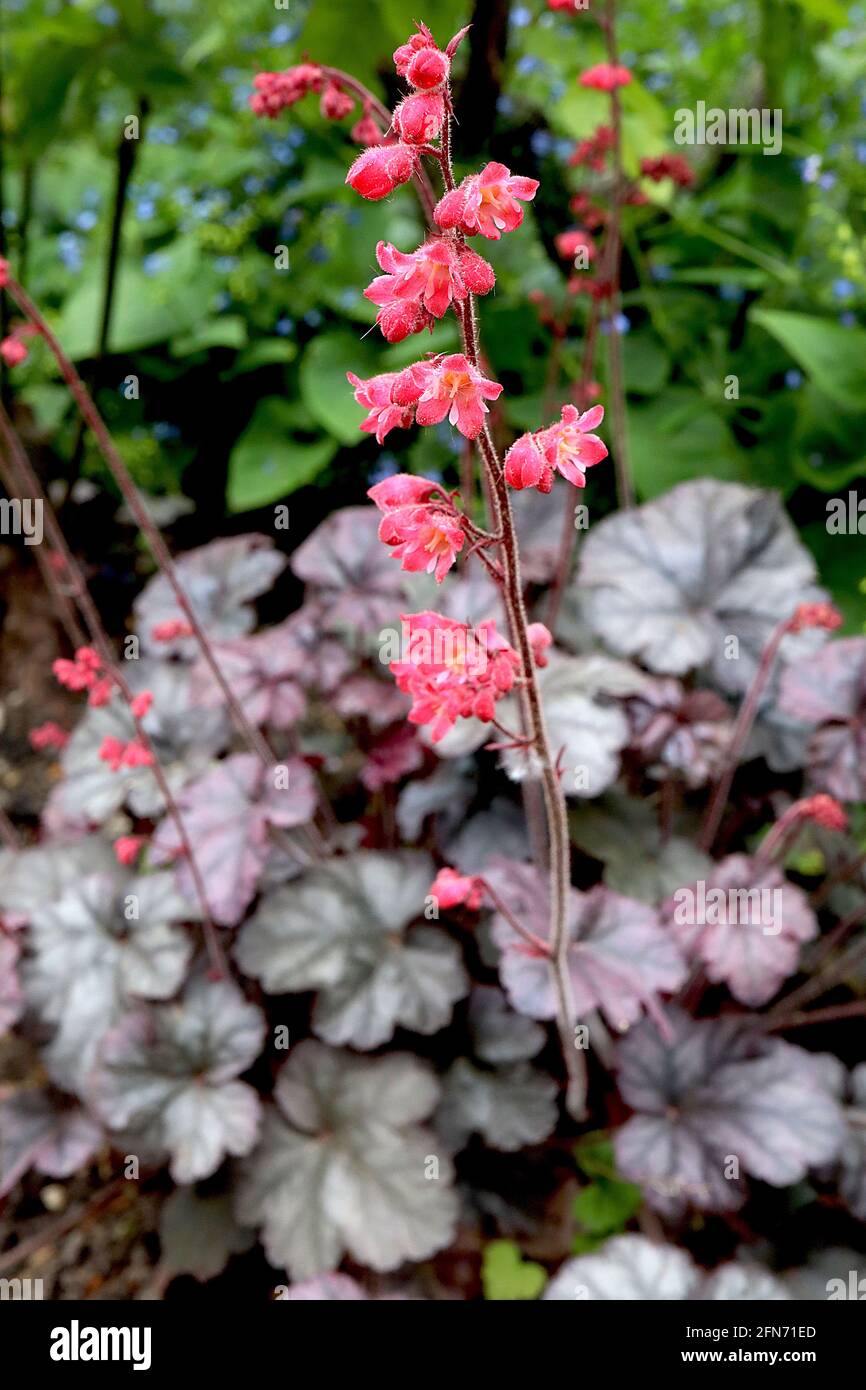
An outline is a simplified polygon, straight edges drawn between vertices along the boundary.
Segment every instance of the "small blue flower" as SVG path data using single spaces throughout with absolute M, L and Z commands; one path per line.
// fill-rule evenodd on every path
M 784 379 L 787 387 L 792 390 L 797 389 L 802 385 L 803 379 L 803 375 L 800 370 L 793 368 L 786 371 Z
M 513 26 L 517 28 L 525 28 L 533 22 L 533 16 L 532 11 L 523 6 L 517 6 L 512 11 L 510 17 L 510 21 Z
M 399 467 L 395 456 L 384 452 L 380 457 L 378 463 L 369 471 L 368 480 L 371 486 L 375 485 L 398 473 Z
M 75 223 L 76 227 L 83 231 L 89 231 L 97 224 L 98 218 L 95 212 L 86 209 L 79 214 L 75 219 Z
M 721 284 L 718 291 L 719 297 L 724 301 L 734 303 L 741 303 L 745 296 L 745 292 L 741 286 L 729 284 Z
M 850 297 L 855 291 L 855 287 L 852 282 L 844 278 L 839 278 L 833 281 L 832 286 L 833 293 L 837 298 L 844 299 Z
M 842 326 L 847 327 L 853 327 L 857 326 L 857 318 L 853 311 L 848 310 L 839 315 L 839 321 Z
M 303 315 L 303 322 L 310 327 L 315 329 L 320 328 L 324 320 L 322 313 L 316 309 L 312 309 Z
M 820 176 L 818 180 L 819 186 L 824 190 L 831 190 L 835 185 L 837 180 L 835 174 L 828 171 Z
M 284 337 L 290 336 L 295 328 L 295 321 L 286 315 L 282 315 L 277 321 L 275 325 L 275 331 L 277 335 Z

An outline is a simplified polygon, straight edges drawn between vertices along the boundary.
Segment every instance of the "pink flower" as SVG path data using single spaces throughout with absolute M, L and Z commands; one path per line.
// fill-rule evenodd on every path
M 432 743 L 438 742 L 460 717 L 474 717 L 488 723 L 494 716 L 495 703 L 512 689 L 520 663 L 518 655 L 497 632 L 494 620 L 481 623 L 474 629 L 431 611 L 403 616 L 403 631 L 407 660 L 391 662 L 390 668 L 397 681 L 398 688 L 412 696 L 413 704 L 408 717 L 411 724 L 429 724 Z
M 788 630 L 792 633 L 797 633 L 808 628 L 822 628 L 829 631 L 834 631 L 842 625 L 843 619 L 841 614 L 832 604 L 825 602 L 809 602 L 800 604 L 787 624 Z
M 539 668 L 545 668 L 548 664 L 547 649 L 553 644 L 553 638 L 548 628 L 540 622 L 529 624 L 527 634 L 532 648 L 535 665 Z
M 0 257 L 0 288 L 5 288 L 8 282 L 10 274 L 10 266 L 8 261 L 6 258 Z
M 498 399 L 503 389 L 501 385 L 487 379 L 461 354 L 452 354 L 417 364 L 407 370 L 419 391 L 416 417 L 418 425 L 431 425 L 439 423 L 447 417 L 467 439 L 475 439 L 481 431 L 488 408 L 485 401 Z
M 670 178 L 677 185 L 684 188 L 690 186 L 694 180 L 694 172 L 686 159 L 679 155 L 673 154 L 665 154 L 657 158 L 641 158 L 640 167 L 641 173 L 655 182 L 659 182 L 666 178 Z
M 418 31 L 395 51 L 393 57 L 398 75 L 407 78 L 411 85 L 422 90 L 430 90 L 440 86 L 446 81 L 450 71 L 450 57 L 439 49 L 431 32 L 425 25 L 416 21 Z
M 586 165 L 598 172 L 603 171 L 605 166 L 605 156 L 615 148 L 615 130 L 609 125 L 599 125 L 590 137 L 579 142 L 569 159 L 569 166 L 576 167 Z
M 547 0 L 549 9 L 556 11 L 566 11 L 577 12 L 579 9 L 587 7 L 581 5 L 578 0 Z
M 101 661 L 97 652 L 92 648 L 84 646 L 76 650 L 74 660 L 56 659 L 52 665 L 52 670 L 59 684 L 72 691 L 92 690 L 97 683 L 97 674 L 101 668 Z
M 123 763 L 126 746 L 123 741 L 113 736 L 105 736 L 102 741 L 99 751 L 99 759 L 109 764 L 110 769 L 115 772 L 119 771 Z
M 833 831 L 845 831 L 848 826 L 848 817 L 840 803 L 831 796 L 821 793 L 802 800 L 790 809 L 797 810 L 799 819 L 811 819 L 823 828 Z
M 393 547 L 393 558 L 400 559 L 402 569 L 408 572 L 431 572 L 440 584 L 453 565 L 465 539 L 461 516 L 446 497 L 435 503 L 429 499 L 441 490 L 437 485 L 411 475 L 396 475 L 371 488 L 367 494 L 384 515 L 379 528 L 379 539 L 385 544 Z
M 471 910 L 476 911 L 481 907 L 484 895 L 483 883 L 480 878 L 460 875 L 458 871 L 450 867 L 445 867 L 440 870 L 429 891 L 429 895 L 436 899 L 439 906 L 447 910 L 456 906 L 464 904 Z
M 364 381 L 352 373 L 347 373 L 348 380 L 355 389 L 355 400 L 370 412 L 360 427 L 363 432 L 375 434 L 378 443 L 382 444 L 388 433 L 395 428 L 409 428 L 414 420 L 413 402 L 409 400 L 398 402 L 395 398 L 395 392 L 403 380 L 405 373 L 385 373 Z
M 524 213 L 518 200 L 532 201 L 539 186 L 538 181 L 523 176 L 512 176 L 505 165 L 490 162 L 481 173 L 466 178 L 458 188 L 446 194 L 436 207 L 435 216 L 438 225 L 445 229 L 457 228 L 466 235 L 479 233 L 489 239 L 499 240 L 503 232 L 514 231 L 522 224 Z
M 153 702 L 153 695 L 151 691 L 141 691 L 130 703 L 130 709 L 135 719 L 142 719 L 148 714 Z
M 113 736 L 106 736 L 100 745 L 99 758 L 108 764 L 113 773 L 124 767 L 133 768 L 137 767 L 152 766 L 154 761 L 153 756 L 140 740 L 134 739 L 126 743 Z
M 0 341 L 0 354 L 7 366 L 12 367 L 16 366 L 23 362 L 28 357 L 28 349 L 20 337 L 13 333 Z
M 558 235 L 555 240 L 558 253 L 564 260 L 574 261 L 578 251 L 582 249 L 586 252 L 586 258 L 589 263 L 596 258 L 597 252 L 594 240 L 589 232 L 581 230 L 573 230 Z
M 612 91 L 619 87 L 629 85 L 632 80 L 632 75 L 628 68 L 621 65 L 612 65 L 608 63 L 600 63 L 585 71 L 580 75 L 579 82 L 582 86 L 608 92 Z
M 481 294 L 489 292 L 495 284 L 495 275 L 488 263 L 469 248 L 451 239 L 434 237 L 410 254 L 399 252 L 390 243 L 379 242 L 377 249 L 377 260 L 385 274 L 375 278 L 365 292 L 365 296 L 380 307 L 377 322 L 388 342 L 398 342 L 410 334 L 432 326 L 432 320 L 443 316 L 453 301 L 463 302 L 470 292 Z
M 361 117 L 352 128 L 350 133 L 352 140 L 363 146 L 376 146 L 383 141 L 384 135 L 368 107 Z
M 88 699 L 88 704 L 92 707 L 98 708 L 103 707 L 111 701 L 114 691 L 112 678 L 104 677 L 96 680 L 90 688 Z
M 296 103 L 310 92 L 320 92 L 325 78 L 320 67 L 305 63 L 282 72 L 263 72 L 256 75 L 253 83 L 255 90 L 250 99 L 250 106 L 255 114 L 273 119 L 284 109 Z
M 113 844 L 114 852 L 119 863 L 124 866 L 129 867 L 135 864 L 142 849 L 146 842 L 146 837 L 133 835 L 119 837 Z
M 441 92 L 419 92 L 405 98 L 396 108 L 393 115 L 393 125 L 401 139 L 411 144 L 424 144 L 439 137 L 445 118 L 445 101 Z
M 29 741 L 33 750 L 39 752 L 51 749 L 62 751 L 68 742 L 71 735 L 53 721 L 48 721 L 31 730 L 29 736 Z
M 418 168 L 418 156 L 415 150 L 402 142 L 388 145 L 378 145 L 362 152 L 350 167 L 345 181 L 362 196 L 370 200 L 379 200 L 388 196 L 399 186 L 409 180 Z
M 523 435 L 506 454 L 505 473 L 507 482 L 515 488 L 535 487 L 543 494 L 551 490 L 555 470 L 577 487 L 585 486 L 585 470 L 604 459 L 608 453 L 606 446 L 592 431 L 601 423 L 605 412 L 602 406 L 595 406 L 581 415 L 575 405 L 563 406 L 560 422 L 534 434 Z
M 332 81 L 328 83 L 322 95 L 320 106 L 321 114 L 327 119 L 337 121 L 344 120 L 353 110 L 355 105 L 354 98 L 343 92 L 337 83 Z
M 161 643 L 175 640 L 179 638 L 189 637 L 193 635 L 193 629 L 188 622 L 178 619 L 171 619 L 155 625 L 150 632 L 153 640 Z

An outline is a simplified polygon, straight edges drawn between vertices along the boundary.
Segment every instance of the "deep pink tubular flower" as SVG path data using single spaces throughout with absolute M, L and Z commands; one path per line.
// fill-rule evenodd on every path
M 97 679 L 101 668 L 101 659 L 96 651 L 89 647 L 80 647 L 76 652 L 72 661 L 62 658 L 55 660 L 52 665 L 52 671 L 59 684 L 72 691 L 79 692 L 85 690 L 91 691 L 97 683 Z
M 843 618 L 838 609 L 828 602 L 819 601 L 804 603 L 798 606 L 788 624 L 788 630 L 793 634 L 809 628 L 821 628 L 831 632 L 842 626 Z
M 405 373 L 387 373 L 365 380 L 350 372 L 346 374 L 353 387 L 356 401 L 370 412 L 359 428 L 364 432 L 373 434 L 381 445 L 388 433 L 395 428 L 409 428 L 414 421 L 414 404 L 418 396 L 410 390 L 403 400 L 398 399 Z
M 145 690 L 134 697 L 130 703 L 130 709 L 133 715 L 137 719 L 143 718 L 148 714 L 153 702 L 153 692 Z
M 376 319 L 389 342 L 398 342 L 410 334 L 432 326 L 432 320 L 443 317 L 452 303 L 465 301 L 469 293 L 486 294 L 495 285 L 495 274 L 487 262 L 468 247 L 450 238 L 433 237 L 412 253 L 402 253 L 388 243 L 380 242 L 377 248 L 377 261 L 385 274 L 375 278 L 365 292 L 366 297 L 381 308 Z
M 91 707 L 100 708 L 110 703 L 114 693 L 114 685 L 112 679 L 107 677 L 102 677 L 94 681 L 89 690 L 88 703 Z
M 589 232 L 577 229 L 559 234 L 555 240 L 558 253 L 562 258 L 573 262 L 579 250 L 585 250 L 588 263 L 594 260 L 597 254 L 597 250 L 594 239 Z
M 337 121 L 343 120 L 354 110 L 355 104 L 354 99 L 342 90 L 337 83 L 332 81 L 326 86 L 321 99 L 320 106 L 321 114 L 327 119 Z
M 144 836 L 129 835 L 120 837 L 114 842 L 113 846 L 116 858 L 121 865 L 129 867 L 135 864 L 142 849 L 147 842 Z
M 38 752 L 50 750 L 62 751 L 69 742 L 70 734 L 53 721 L 48 721 L 31 730 L 28 737 L 31 747 Z
M 350 133 L 353 141 L 363 146 L 376 146 L 382 142 L 384 138 L 383 134 L 370 109 L 366 108 L 361 117 L 352 128 Z
M 665 154 L 656 158 L 644 157 L 640 163 L 641 174 L 655 182 L 661 182 L 664 178 L 669 178 L 677 185 L 684 188 L 689 187 L 694 181 L 694 172 L 686 159 L 679 155 L 673 154 Z
M 486 379 L 463 354 L 451 354 L 416 364 L 401 375 L 405 381 L 411 380 L 417 393 L 416 422 L 421 425 L 436 425 L 446 418 L 468 439 L 474 439 L 480 434 L 488 408 L 486 401 L 498 399 L 503 389 L 500 384 Z
M 553 643 L 553 636 L 547 627 L 539 622 L 528 624 L 527 633 L 532 650 L 535 664 L 538 668 L 545 668 L 548 664 L 547 650 Z
M 440 907 L 446 909 L 465 904 L 470 910 L 477 911 L 482 905 L 484 894 L 483 883 L 478 877 L 464 876 L 452 867 L 442 867 L 429 890 L 430 895 L 436 899 Z
M 0 257 L 0 288 L 4 288 L 8 283 L 10 272 L 10 266 L 8 261 L 6 258 Z
M 444 96 L 440 91 L 419 92 L 405 98 L 396 108 L 393 115 L 393 126 L 402 140 L 410 144 L 424 144 L 439 137 L 444 123 L 446 112 Z
M 100 745 L 99 756 L 100 760 L 106 762 L 112 771 L 117 772 L 123 767 L 133 768 L 153 765 L 153 756 L 140 740 L 134 739 L 126 743 L 113 736 L 106 736 Z
M 321 91 L 324 81 L 324 76 L 320 67 L 305 63 L 282 72 L 263 72 L 256 75 L 253 83 L 255 90 L 250 99 L 250 106 L 255 114 L 273 119 L 283 110 L 304 98 L 308 93 Z
M 603 91 L 610 92 L 619 87 L 629 85 L 632 80 L 632 75 L 629 69 L 621 65 L 614 65 L 607 63 L 600 63 L 581 73 L 579 80 L 580 85 L 585 87 Z
M 848 817 L 844 809 L 836 799 L 826 793 L 819 793 L 795 803 L 791 810 L 801 820 L 812 820 L 824 829 L 835 831 L 845 831 L 848 826 Z
M 563 406 L 561 421 L 541 431 L 520 437 L 505 456 L 505 474 L 507 482 L 517 490 L 533 486 L 543 493 L 550 492 L 555 470 L 575 486 L 585 487 L 585 470 L 604 459 L 608 453 L 607 448 L 593 431 L 604 419 L 604 407 L 597 405 L 581 414 L 573 404 Z
M 345 181 L 358 193 L 369 200 L 380 200 L 390 195 L 398 187 L 411 179 L 418 167 L 418 153 L 405 143 L 395 143 L 388 145 L 378 145 L 362 152 L 350 167 Z
M 439 49 L 428 26 L 416 22 L 418 31 L 394 52 L 393 58 L 398 75 L 407 79 L 411 85 L 417 89 L 428 91 L 443 86 L 450 73 L 450 54 Z
M 178 619 L 172 619 L 155 625 L 150 633 L 153 640 L 161 643 L 192 636 L 193 632 L 192 626 L 184 620 Z
M 12 367 L 19 365 L 28 357 L 28 348 L 18 335 L 14 333 L 0 341 L 0 355 L 7 366 Z
M 436 223 L 444 229 L 458 229 L 466 235 L 480 234 L 491 240 L 498 240 L 504 232 L 514 231 L 522 225 L 524 214 L 520 201 L 532 201 L 539 186 L 538 181 L 522 176 L 512 176 L 507 167 L 499 163 L 489 163 L 480 174 L 469 176 L 459 186 L 441 199 L 435 210 Z
M 432 573 L 440 584 L 453 565 L 465 539 L 462 519 L 448 498 L 441 496 L 441 488 L 425 479 L 403 474 L 389 478 L 369 489 L 367 494 L 384 515 L 379 528 L 379 538 L 384 544 L 393 547 L 392 556 L 400 561 L 404 571 Z M 434 502 L 430 499 L 438 493 L 442 499 Z

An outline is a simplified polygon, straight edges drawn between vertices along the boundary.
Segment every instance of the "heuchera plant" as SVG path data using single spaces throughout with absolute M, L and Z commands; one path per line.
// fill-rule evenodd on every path
M 534 1168 L 561 1181 L 562 1140 L 575 1144 L 576 1226 L 546 1270 L 501 1240 L 488 1245 L 477 1285 L 530 1297 L 779 1299 L 796 1296 L 796 1285 L 733 1257 L 710 1273 L 676 1245 L 693 1216 L 730 1222 L 756 1180 L 780 1189 L 809 1181 L 866 1220 L 864 1073 L 776 1035 L 860 1016 L 866 858 L 850 808 L 864 797 L 866 642 L 830 637 L 841 623 L 776 495 L 734 484 L 702 480 L 594 523 L 571 582 L 568 550 L 551 540 L 554 499 L 607 457 L 603 409 L 587 382 L 503 450 L 493 409 L 504 391 L 484 355 L 476 299 L 493 291 L 496 276 L 479 247 L 519 233 L 538 184 L 496 162 L 456 181 L 450 72 L 465 30 L 442 48 L 422 23 L 393 58 L 408 91 L 391 114 L 350 75 L 313 63 L 256 77 L 253 111 L 269 119 L 314 93 L 327 120 L 355 118 L 351 137 L 366 146 L 346 175 L 354 192 L 376 201 L 413 181 L 428 227 L 414 251 L 380 241 L 368 296 L 389 345 L 417 337 L 418 360 L 365 380 L 349 374 L 367 434 L 449 423 L 477 453 L 482 490 L 398 472 L 371 486 L 368 506 L 337 510 L 290 556 L 305 601 L 277 625 L 257 632 L 255 605 L 288 563 L 265 535 L 218 540 L 173 562 L 81 381 L 40 312 L 3 263 L 0 277 L 27 326 L 51 351 L 159 565 L 134 604 L 135 660 L 118 660 L 47 498 L 45 574 L 71 645 L 53 673 L 83 710 L 72 733 L 52 721 L 31 730 L 32 748 L 60 762 L 37 844 L 25 845 L 9 823 L 0 863 L 0 1024 L 38 1052 L 51 1084 L 14 1086 L 0 1100 L 0 1196 L 34 1172 L 59 1180 L 116 1155 L 163 1194 L 161 1283 L 179 1271 L 211 1278 L 258 1237 L 288 1299 L 439 1296 L 436 1256 L 454 1242 L 459 1211 L 508 1235 L 532 1221 L 520 1178 L 479 1176 L 478 1151 L 533 1149 Z M 11 491 L 43 497 L 26 454 L 0 405 L 0 438 Z M 619 137 L 603 126 L 577 148 L 575 164 L 602 170 Z M 461 351 L 425 354 L 423 333 L 452 314 Z M 615 61 L 587 70 L 582 83 L 615 95 L 631 75 Z M 642 173 L 688 185 L 683 161 L 664 155 Z M 563 254 L 596 253 L 589 226 L 562 233 Z M 555 632 L 541 620 L 540 597 L 553 580 Z M 625 1230 L 644 1206 L 658 1241 Z M 758 791 L 742 787 L 741 764 L 762 767 Z M 820 1009 L 807 1007 L 829 990 L 848 991 Z

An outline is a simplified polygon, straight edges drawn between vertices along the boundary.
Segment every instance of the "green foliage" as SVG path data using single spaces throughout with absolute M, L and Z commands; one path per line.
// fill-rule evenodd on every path
M 574 1198 L 573 1211 L 579 1227 L 573 1242 L 574 1254 L 586 1253 L 596 1248 L 611 1236 L 623 1232 L 642 1204 L 642 1195 L 638 1187 L 621 1179 L 616 1172 L 612 1144 L 602 1132 L 586 1135 L 576 1146 L 574 1152 L 578 1170 L 590 1180 Z
M 510 1240 L 495 1240 L 485 1246 L 482 1261 L 482 1281 L 485 1301 L 512 1301 L 537 1299 L 545 1286 L 548 1277 L 543 1267 L 537 1263 L 524 1260 L 517 1244 Z

